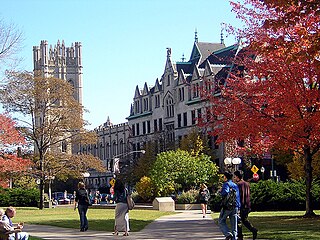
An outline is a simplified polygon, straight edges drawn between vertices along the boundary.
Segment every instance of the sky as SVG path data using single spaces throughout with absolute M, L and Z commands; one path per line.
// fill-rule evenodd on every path
M 29 71 L 33 71 L 33 46 L 39 46 L 41 40 L 47 40 L 49 45 L 53 46 L 63 39 L 67 48 L 74 42 L 82 42 L 83 83 L 83 105 L 89 112 L 83 116 L 91 125 L 87 128 L 92 129 L 106 122 L 109 116 L 112 124 L 119 124 L 127 121 L 130 111 L 130 106 L 133 101 L 134 94 L 137 84 L 141 90 L 146 82 L 150 88 L 154 85 L 156 78 L 160 79 L 164 71 L 166 59 L 166 48 L 172 48 L 172 61 L 181 61 L 182 56 L 189 60 L 194 41 L 196 29 L 199 42 L 220 42 L 221 23 L 228 23 L 236 26 L 240 24 L 236 17 L 232 11 L 228 0 L 27 0 L 1 0 L 0 20 L 7 24 L 12 23 L 23 32 L 23 45 L 17 56 L 24 58 L 18 68 Z M 229 46 L 235 43 L 235 37 L 224 34 L 225 44 Z

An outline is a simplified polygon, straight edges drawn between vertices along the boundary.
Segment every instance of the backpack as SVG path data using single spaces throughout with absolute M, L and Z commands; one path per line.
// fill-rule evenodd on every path
M 229 193 L 225 196 L 223 197 L 221 205 L 223 209 L 227 210 L 231 210 L 235 209 L 236 205 L 236 190 L 230 186 L 229 182 L 227 182 L 227 183 L 229 187 Z
M 132 194 L 128 194 L 126 198 L 129 211 L 130 210 L 132 210 L 134 208 L 135 204 L 133 199 L 131 195 Z

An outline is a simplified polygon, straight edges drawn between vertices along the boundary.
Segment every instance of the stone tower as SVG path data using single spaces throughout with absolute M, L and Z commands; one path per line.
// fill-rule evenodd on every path
M 65 47 L 64 41 L 60 44 L 59 39 L 57 43 L 53 48 L 51 44 L 49 48 L 47 40 L 42 40 L 39 46 L 34 46 L 33 51 L 34 71 L 46 78 L 53 77 L 65 80 L 69 82 L 73 86 L 74 90 L 74 97 L 82 106 L 82 56 L 81 43 L 79 42 L 72 43 L 71 47 Z M 69 147 L 66 147 L 63 142 L 61 146 L 61 151 L 70 151 L 73 153 L 79 153 L 79 147 L 77 143 Z
M 42 40 L 39 46 L 34 46 L 33 49 L 34 71 L 39 71 L 46 77 L 54 77 L 66 80 L 73 86 L 75 91 L 74 94 L 75 99 L 82 105 L 82 47 L 80 42 L 76 42 L 69 47 L 65 47 L 64 41 L 60 44 L 59 39 L 57 43 L 52 49 L 52 45 L 48 48 L 48 43 L 46 40 Z

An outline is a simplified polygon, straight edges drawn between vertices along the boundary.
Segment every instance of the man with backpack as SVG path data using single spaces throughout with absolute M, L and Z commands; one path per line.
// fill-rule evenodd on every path
M 236 180 L 239 190 L 241 203 L 240 214 L 240 221 L 238 221 L 238 240 L 243 240 L 242 225 L 242 224 L 246 227 L 252 232 L 253 236 L 253 240 L 257 239 L 257 234 L 258 230 L 250 223 L 248 219 L 248 215 L 251 210 L 250 193 L 250 187 L 249 183 L 243 180 L 243 172 L 240 170 L 238 170 L 234 172 L 235 178 L 235 182 Z
M 227 240 L 236 240 L 237 236 L 237 227 L 238 211 L 240 208 L 240 198 L 239 189 L 237 185 L 232 180 L 233 174 L 229 172 L 225 172 L 224 175 L 224 182 L 222 187 L 220 191 L 220 193 L 222 197 L 222 208 L 220 213 L 218 223 L 219 221 L 219 226 L 222 232 L 226 238 L 224 239 Z M 229 216 L 231 227 L 231 231 L 229 228 L 226 222 L 226 220 Z

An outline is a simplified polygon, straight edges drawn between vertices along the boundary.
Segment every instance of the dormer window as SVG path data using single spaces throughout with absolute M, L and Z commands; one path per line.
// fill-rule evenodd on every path
M 172 97 L 170 96 L 168 96 L 166 100 L 166 116 L 169 117 L 173 117 L 174 115 L 174 102 Z

